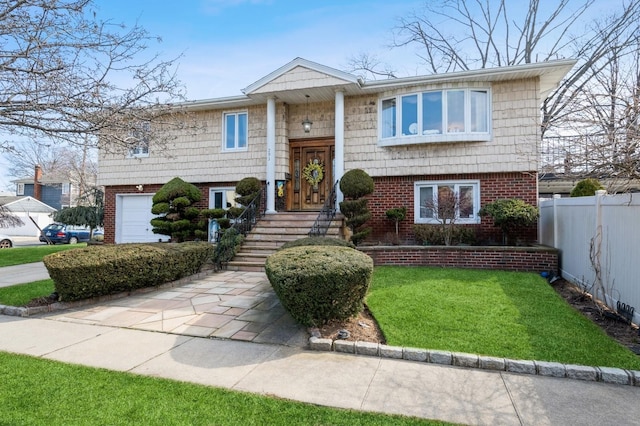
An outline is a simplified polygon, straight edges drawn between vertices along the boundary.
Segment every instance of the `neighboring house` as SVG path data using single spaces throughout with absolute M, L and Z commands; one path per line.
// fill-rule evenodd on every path
M 16 195 L 21 196 L 30 196 L 52 207 L 57 210 L 75 205 L 75 199 L 78 195 L 78 190 L 67 177 L 49 176 L 44 175 L 40 166 L 36 165 L 33 177 L 25 178 L 11 181 L 16 184 Z
M 0 206 L 4 206 L 7 210 L 22 220 L 24 225 L 19 227 L 5 228 L 0 228 L 0 233 L 13 236 L 27 236 L 38 237 L 40 234 L 38 227 L 43 228 L 49 224 L 54 222 L 50 214 L 57 212 L 56 209 L 30 196 L 0 196 Z
M 394 231 L 394 224 L 385 217 L 385 211 L 394 207 L 407 206 L 407 219 L 400 224 L 400 239 L 413 242 L 412 224 L 417 223 L 434 223 L 433 210 L 426 207 L 442 191 L 452 190 L 467 200 L 458 211 L 458 223 L 476 227 L 481 238 L 500 240 L 500 233 L 489 220 L 479 218 L 478 211 L 482 205 L 500 198 L 518 197 L 535 206 L 537 199 L 538 144 L 541 102 L 575 64 L 573 59 L 445 74 L 365 82 L 353 75 L 303 59 L 297 58 L 247 87 L 241 96 L 189 102 L 185 104 L 205 130 L 195 135 L 181 135 L 167 152 L 155 152 L 152 140 L 127 156 L 100 152 L 98 184 L 105 186 L 105 242 L 155 241 L 158 237 L 150 231 L 151 197 L 165 183 L 177 176 L 198 186 L 203 194 L 202 207 L 225 207 L 232 201 L 235 184 L 244 177 L 253 176 L 265 182 L 267 214 L 283 211 L 315 211 L 321 208 L 333 185 L 347 170 L 361 168 L 375 179 L 375 191 L 370 197 L 372 241 L 380 241 Z M 315 187 L 304 178 L 305 167 L 316 162 L 322 166 L 323 178 Z M 308 132 L 302 127 L 311 122 Z

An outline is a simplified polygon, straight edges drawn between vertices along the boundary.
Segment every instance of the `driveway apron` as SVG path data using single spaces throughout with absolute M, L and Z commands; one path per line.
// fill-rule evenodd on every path
M 210 274 L 174 288 L 135 293 L 131 296 L 76 308 L 42 314 L 37 317 L 54 320 L 151 331 L 198 337 L 219 338 L 302 347 L 307 345 L 308 335 L 305 328 L 297 324 L 283 308 L 273 290 L 264 272 L 224 271 Z

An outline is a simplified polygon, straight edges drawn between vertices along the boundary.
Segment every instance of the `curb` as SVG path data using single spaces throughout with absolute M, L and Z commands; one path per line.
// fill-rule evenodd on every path
M 377 343 L 326 339 L 318 337 L 313 331 L 309 341 L 310 350 L 329 351 L 351 354 L 373 356 L 384 358 L 398 359 L 467 368 L 474 368 L 495 371 L 501 371 L 550 377 L 599 382 L 610 384 L 640 387 L 640 371 L 608 367 L 594 367 L 553 362 L 525 360 L 518 360 L 436 350 L 390 346 Z

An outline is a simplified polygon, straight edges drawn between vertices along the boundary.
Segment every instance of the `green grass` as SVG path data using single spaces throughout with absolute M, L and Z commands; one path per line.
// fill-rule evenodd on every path
M 0 423 L 10 425 L 77 425 L 81 424 L 124 425 L 352 425 L 429 425 L 446 424 L 412 418 L 329 408 L 296 402 L 163 379 L 142 376 L 68 364 L 21 355 L 17 355 L 0 352 Z
M 543 278 L 536 274 L 500 271 L 449 269 L 421 267 L 376 267 L 367 303 L 381 328 L 389 345 L 443 350 L 517 359 L 540 360 L 583 365 L 615 367 L 640 370 L 640 357 L 610 338 L 598 327 L 564 301 Z
M 86 243 L 82 243 L 78 244 L 70 244 L 48 245 L 36 246 L 16 247 L 9 249 L 4 249 L 0 250 L 0 267 L 10 266 L 22 264 L 38 262 L 42 261 L 43 257 L 49 254 L 65 250 L 86 247 Z
M 0 304 L 10 306 L 25 306 L 31 299 L 48 296 L 55 290 L 53 280 L 51 279 L 47 279 L 45 280 L 37 281 L 30 283 L 22 284 L 0 288 Z

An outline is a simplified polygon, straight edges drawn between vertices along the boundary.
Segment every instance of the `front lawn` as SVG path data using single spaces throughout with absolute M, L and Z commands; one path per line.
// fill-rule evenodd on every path
M 42 261 L 43 257 L 49 254 L 65 250 L 86 247 L 86 243 L 81 243 L 79 244 L 68 244 L 50 245 L 34 246 L 16 247 L 9 249 L 0 250 L 0 267 L 31 263 Z
M 0 305 L 15 306 L 24 306 L 33 299 L 50 295 L 54 292 L 55 288 L 52 278 L 29 283 L 0 288 Z
M 542 277 L 536 274 L 500 271 L 420 267 L 376 267 L 367 303 L 380 326 L 389 345 L 479 354 L 504 358 L 553 361 L 569 364 L 615 367 L 640 370 L 640 358 L 607 336 L 602 330 L 565 302 Z
M 446 423 L 404 417 L 336 409 L 164 379 L 155 378 L 68 364 L 21 355 L 17 355 L 0 352 L 0 424 L 13 425 L 244 425 L 426 425 L 442 425 Z

